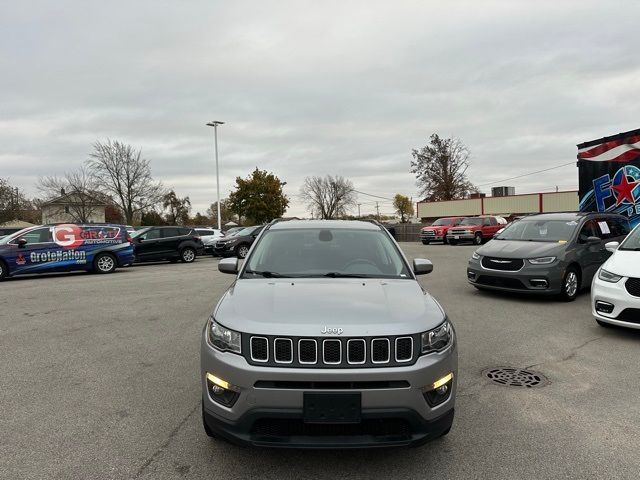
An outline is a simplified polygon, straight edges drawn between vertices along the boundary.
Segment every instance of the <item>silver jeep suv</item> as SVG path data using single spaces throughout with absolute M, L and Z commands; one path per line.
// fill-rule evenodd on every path
M 378 223 L 354 221 L 274 221 L 263 230 L 240 268 L 236 257 L 219 261 L 219 271 L 238 276 L 216 306 L 203 331 L 201 349 L 202 414 L 205 433 L 244 445 L 279 447 L 335 448 L 420 444 L 448 433 L 453 422 L 457 371 L 457 349 L 454 329 L 438 302 L 416 282 L 416 275 L 429 273 L 434 268 L 429 260 L 415 259 L 411 266 L 387 230 Z

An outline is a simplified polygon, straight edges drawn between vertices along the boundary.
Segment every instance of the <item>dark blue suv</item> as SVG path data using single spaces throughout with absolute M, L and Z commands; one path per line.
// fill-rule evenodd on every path
M 0 280 L 15 275 L 80 270 L 92 271 L 98 273 L 111 273 L 118 267 L 133 264 L 134 254 L 131 240 L 124 225 L 100 224 L 60 224 L 32 227 L 24 229 L 0 239 Z

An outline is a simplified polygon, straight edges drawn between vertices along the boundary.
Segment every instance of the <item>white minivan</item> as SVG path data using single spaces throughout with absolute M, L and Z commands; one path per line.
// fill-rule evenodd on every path
M 638 224 L 621 243 L 611 242 L 606 244 L 605 248 L 614 254 L 601 266 L 593 280 L 591 292 L 591 299 L 592 313 L 599 325 L 605 327 L 614 325 L 637 329 L 640 329 L 640 224 Z

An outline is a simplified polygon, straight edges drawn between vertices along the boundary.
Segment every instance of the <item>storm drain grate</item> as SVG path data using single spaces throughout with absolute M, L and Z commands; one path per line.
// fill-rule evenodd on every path
M 545 386 L 549 383 L 548 379 L 543 375 L 541 373 L 530 370 L 508 367 L 496 367 L 485 370 L 482 374 L 493 382 L 500 385 L 508 386 L 532 388 Z

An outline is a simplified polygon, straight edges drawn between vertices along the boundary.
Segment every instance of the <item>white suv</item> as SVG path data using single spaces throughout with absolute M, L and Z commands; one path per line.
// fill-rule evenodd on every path
M 204 245 L 205 253 L 212 253 L 214 244 L 219 239 L 224 237 L 224 233 L 218 229 L 208 228 L 204 228 L 200 227 L 195 229 L 202 241 Z

